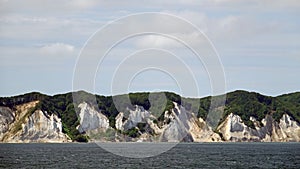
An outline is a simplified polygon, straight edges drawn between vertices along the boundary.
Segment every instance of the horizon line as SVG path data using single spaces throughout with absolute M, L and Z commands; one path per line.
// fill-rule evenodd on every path
M 284 95 L 289 94 L 300 92 L 300 90 L 296 91 L 291 91 L 284 93 L 283 92 L 279 94 L 273 95 L 263 93 L 258 91 L 246 89 L 237 89 L 229 90 L 224 93 L 222 93 L 214 95 L 205 95 L 196 97 L 194 96 L 186 96 L 182 95 L 177 92 L 173 91 L 134 91 L 130 91 L 126 93 L 120 93 L 112 95 L 113 94 L 108 95 L 90 92 L 83 89 L 79 89 L 81 90 L 68 91 L 60 92 L 52 94 L 36 90 L 34 90 L 22 93 L 12 95 L 8 95 L 0 96 L 0 98 L 10 97 L 14 97 L 23 95 L 31 93 L 38 93 L 43 94 L 49 96 L 53 96 L 57 95 L 70 93 L 77 92 L 85 92 L 94 95 L 103 96 L 107 97 L 114 96 L 124 95 L 132 93 L 153 93 L 168 92 L 176 94 L 182 97 L 189 98 L 202 98 L 214 96 L 219 96 L 230 93 L 234 92 L 241 91 L 252 93 L 257 93 L 266 96 L 272 97 L 276 97 Z

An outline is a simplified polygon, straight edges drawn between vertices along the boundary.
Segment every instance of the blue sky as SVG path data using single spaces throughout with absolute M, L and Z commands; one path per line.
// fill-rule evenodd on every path
M 33 91 L 37 91 L 48 94 L 52 94 L 68 92 L 73 90 L 73 75 L 77 58 L 81 49 L 89 38 L 101 27 L 113 20 L 132 14 L 143 12 L 161 12 L 171 14 L 185 19 L 197 26 L 211 41 L 219 54 L 225 75 L 226 83 L 226 91 L 232 91 L 238 89 L 254 91 L 273 96 L 285 93 L 300 91 L 300 19 L 300 3 L 296 0 L 247 0 L 243 1 L 229 0 L 183 0 L 177 1 L 167 0 L 162 2 L 158 0 L 148 1 L 101 1 L 89 0 L 84 1 L 76 0 L 51 0 L 39 1 L 27 0 L 23 1 L 11 0 L 0 0 L 0 75 L 1 79 L 0 88 L 0 96 L 10 96 Z M 200 70 L 195 74 L 200 93 L 196 94 L 186 94 L 190 96 L 203 96 L 212 94 L 210 80 L 204 67 L 195 63 L 189 58 L 191 54 L 178 46 L 169 39 L 151 36 L 143 36 L 136 38 L 130 39 L 116 47 L 108 55 L 103 66 L 103 72 L 99 71 L 95 78 L 95 90 L 90 92 L 107 95 L 112 94 L 110 81 L 116 66 L 128 55 L 135 51 L 151 47 L 171 51 L 187 62 L 190 68 Z M 175 84 L 177 79 L 162 71 L 153 70 L 138 73 L 132 80 L 130 84 L 119 84 L 126 85 L 127 89 L 119 92 L 124 93 L 131 91 L 154 91 L 165 90 L 174 91 L 181 94 L 180 85 Z M 167 67 L 182 70 L 181 66 L 176 64 L 175 60 L 170 57 Z M 156 20 L 142 20 L 138 23 L 144 25 L 148 23 L 159 26 Z M 144 61 L 137 59 L 129 63 L 139 65 Z M 185 79 L 185 74 L 180 71 L 178 78 Z M 160 53 L 154 53 L 156 57 L 161 58 Z M 187 38 L 193 38 L 193 34 L 189 34 Z M 114 37 L 114 33 L 108 36 Z M 133 65 L 128 64 L 129 69 Z

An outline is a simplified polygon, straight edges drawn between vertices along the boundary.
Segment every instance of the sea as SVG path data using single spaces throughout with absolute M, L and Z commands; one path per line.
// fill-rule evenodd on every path
M 300 169 L 300 143 L 180 143 L 173 147 L 167 151 L 155 156 L 143 158 L 130 158 L 114 154 L 109 151 L 107 151 L 97 144 L 93 143 L 36 143 L 12 144 L 0 143 L 0 168 L 52 168 L 98 168 L 102 169 L 115 168 L 126 168 L 130 169 L 139 168 L 143 169 L 148 168 L 210 168 L 291 168 Z

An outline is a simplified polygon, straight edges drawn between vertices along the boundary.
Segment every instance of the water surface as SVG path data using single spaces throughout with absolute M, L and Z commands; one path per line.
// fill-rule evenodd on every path
M 91 143 L 87 144 L 71 143 L 60 144 L 38 143 L 33 144 L 0 144 L 0 168 L 87 168 L 300 168 L 300 143 L 181 143 L 177 145 L 170 150 L 157 156 L 146 158 L 128 158 L 115 155 L 102 149 L 96 144 Z

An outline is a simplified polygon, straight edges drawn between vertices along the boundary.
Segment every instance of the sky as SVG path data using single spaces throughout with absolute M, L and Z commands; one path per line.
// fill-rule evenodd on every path
M 140 91 L 172 91 L 185 96 L 200 97 L 239 89 L 258 92 L 267 95 L 275 96 L 286 93 L 300 91 L 300 80 L 299 76 L 300 68 L 300 2 L 296 0 L 246 0 L 242 1 L 232 0 L 167 0 L 163 1 L 155 0 L 150 1 L 138 0 L 121 1 L 87 0 L 22 0 L 0 0 L 0 96 L 11 96 L 29 92 L 36 91 L 51 95 L 80 89 L 103 95 L 107 95 Z M 95 42 L 105 41 L 105 45 L 98 43 L 88 52 L 92 53 L 102 47 L 118 40 L 120 32 L 132 31 L 137 33 L 143 30 L 160 30 L 167 32 L 167 36 L 147 34 L 128 38 L 116 45 L 106 56 L 101 63 L 95 62 L 88 60 L 86 49 L 95 36 L 99 35 Z M 200 63 L 188 48 L 171 37 L 178 36 L 184 40 L 190 42 L 192 48 L 201 48 L 204 56 L 207 48 L 212 48 L 215 52 L 212 57 L 219 58 L 213 62 Z M 178 17 L 178 21 L 166 20 L 156 15 L 148 17 L 141 15 L 144 13 L 153 13 Z M 127 21 L 126 17 L 138 14 L 143 17 Z M 192 23 L 199 31 L 190 31 L 184 32 Z M 217 69 L 222 70 L 224 77 L 216 77 L 214 73 Z M 223 90 L 214 91 L 215 84 L 222 84 Z M 86 63 L 79 72 L 78 64 L 82 60 Z M 99 66 L 91 73 L 88 64 Z M 101 35 L 102 28 L 109 28 L 109 33 Z M 80 79 L 74 79 L 80 73 Z M 83 83 L 89 83 L 88 88 Z M 179 24 L 183 21 L 187 24 Z M 200 36 L 202 40 L 197 41 Z M 94 79 L 85 79 L 90 77 Z

